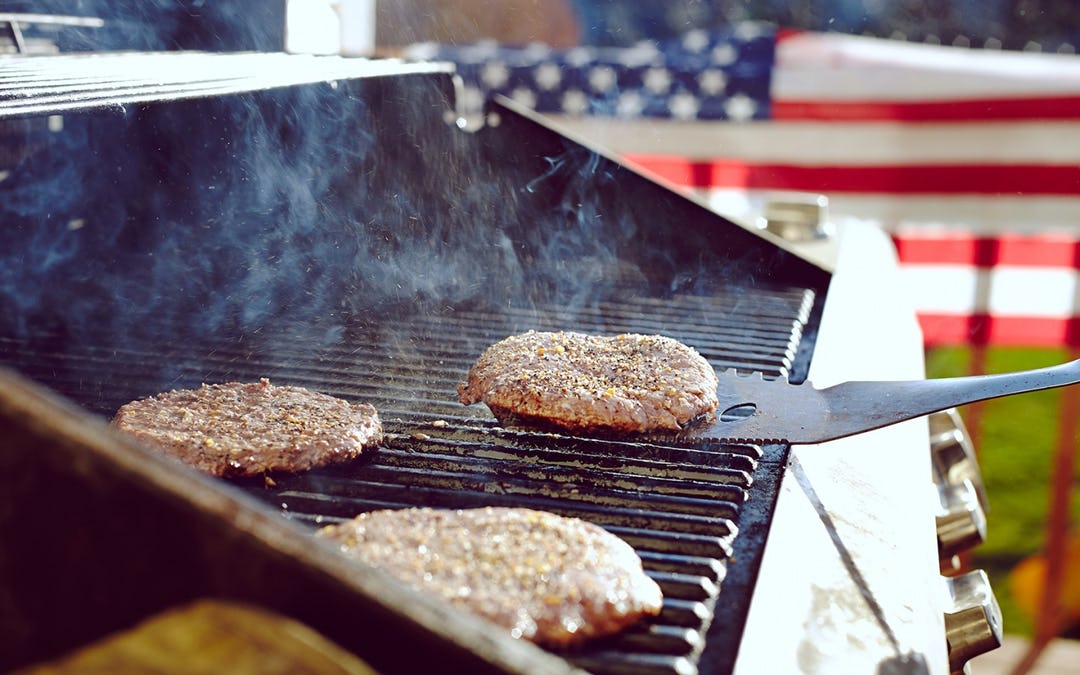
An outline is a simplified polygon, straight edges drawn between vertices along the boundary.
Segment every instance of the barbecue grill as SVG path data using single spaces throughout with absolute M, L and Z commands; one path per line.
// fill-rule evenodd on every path
M 69 55 L 4 62 L 0 118 L 23 135 L 0 187 L 7 246 L 0 256 L 0 422 L 11 440 L 1 461 L 0 550 L 28 552 L 19 559 L 0 557 L 0 620 L 6 630 L 0 665 L 10 667 L 51 658 L 186 599 L 216 595 L 252 601 L 299 618 L 384 671 L 418 668 L 534 672 L 575 667 L 598 673 L 734 672 L 785 474 L 792 471 L 790 444 L 729 444 L 689 432 L 629 438 L 590 438 L 500 427 L 483 406 L 463 407 L 454 390 L 485 346 L 525 329 L 663 333 L 696 348 L 714 367 L 803 382 L 815 363 L 834 274 L 776 236 L 725 218 L 506 100 L 489 101 L 479 125 L 462 122 L 450 65 L 287 55 L 180 53 Z M 665 593 L 660 617 L 571 653 L 553 655 L 494 633 L 436 601 L 345 562 L 310 538 L 312 528 L 374 509 L 420 505 L 459 508 L 487 505 L 527 506 L 596 522 L 631 543 Z M 169 389 L 261 377 L 374 404 L 387 432 L 383 448 L 347 466 L 228 482 L 199 476 L 112 432 L 103 425 L 122 403 Z M 945 673 L 944 636 L 930 638 L 932 656 L 910 655 L 894 635 L 897 662 Z M 81 514 L 77 534 L 56 533 L 53 522 Z M 922 461 L 930 474 L 923 426 Z M 93 562 L 69 568 L 78 555 Z

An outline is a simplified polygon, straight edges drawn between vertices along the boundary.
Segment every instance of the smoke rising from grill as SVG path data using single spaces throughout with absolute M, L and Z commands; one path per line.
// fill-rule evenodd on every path
M 621 264 L 603 239 L 593 239 L 578 228 L 592 214 L 582 183 L 565 192 L 554 213 L 563 223 L 545 223 L 541 210 L 518 200 L 565 171 L 523 179 L 490 165 L 474 137 L 447 126 L 442 117 L 450 104 L 434 83 L 408 78 L 319 84 L 291 89 L 64 115 L 62 130 L 41 137 L 42 147 L 16 166 L 3 184 L 3 214 L 9 245 L 1 252 L 0 301 L 4 334 L 26 337 L 46 334 L 119 347 L 168 335 L 197 340 L 240 339 L 286 330 L 316 346 L 338 338 L 348 323 L 383 321 L 396 311 L 434 311 L 466 302 L 500 303 L 552 293 L 579 301 L 616 279 L 611 267 Z
M 361 78 L 65 114 L 60 129 L 33 138 L 35 145 L 0 184 L 0 212 L 8 244 L 0 253 L 0 336 L 121 349 L 131 346 L 203 344 L 244 343 L 256 351 L 283 343 L 314 350 L 337 343 L 348 330 L 376 328 L 382 341 L 417 341 L 416 334 L 395 335 L 397 316 L 450 315 L 457 309 L 553 306 L 570 326 L 576 310 L 631 293 L 697 292 L 783 267 L 785 256 L 738 227 L 717 228 L 716 215 L 537 123 L 503 109 L 500 125 L 472 133 L 457 129 L 446 119 L 453 106 L 450 78 L 435 74 Z M 162 381 L 184 368 L 185 353 L 161 358 Z

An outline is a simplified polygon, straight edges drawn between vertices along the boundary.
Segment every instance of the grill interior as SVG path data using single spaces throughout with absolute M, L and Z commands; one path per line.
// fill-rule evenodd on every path
M 0 211 L 12 234 L 13 247 L 0 253 L 0 361 L 106 418 L 128 400 L 203 383 L 266 378 L 376 405 L 387 433 L 384 448 L 349 466 L 237 483 L 283 516 L 313 526 L 381 507 L 518 505 L 591 520 L 633 544 L 665 594 L 663 614 L 655 620 L 566 657 L 598 673 L 727 672 L 733 666 L 788 446 L 727 445 L 686 434 L 628 439 L 592 439 L 500 428 L 483 406 L 461 407 L 454 389 L 484 347 L 527 329 L 661 333 L 695 347 L 714 366 L 805 379 L 829 274 L 510 107 L 492 104 L 488 126 L 473 134 L 446 124 L 454 87 L 446 73 L 405 72 L 331 83 L 306 70 L 315 83 L 206 97 L 199 89 L 165 102 L 144 91 L 133 103 L 105 100 L 42 131 L 36 117 L 12 118 L 43 135 L 1 185 Z
M 456 401 L 455 388 L 484 345 L 526 329 L 661 332 L 696 347 L 716 368 L 755 369 L 775 376 L 788 374 L 815 299 L 812 291 L 796 288 L 756 289 L 757 302 L 745 304 L 742 292 L 717 297 L 633 298 L 605 304 L 568 318 L 552 308 L 511 309 L 501 314 L 465 310 L 396 320 L 389 326 L 352 328 L 339 344 L 310 354 L 302 343 L 262 335 L 251 344 L 178 345 L 52 350 L 39 338 L 31 348 L 23 341 L 0 339 L 0 359 L 96 412 L 108 417 L 124 402 L 170 388 L 193 387 L 203 382 L 249 381 L 262 377 L 375 404 L 387 430 L 384 446 L 364 460 L 346 466 L 237 483 L 286 517 L 317 526 L 373 509 L 412 506 L 466 508 L 487 505 L 525 506 L 597 522 L 633 545 L 666 595 L 662 615 L 654 620 L 568 656 L 573 662 L 597 673 L 694 673 L 704 655 L 713 668 L 734 657 L 730 650 L 705 648 L 738 642 L 787 446 L 723 445 L 706 439 L 671 436 L 629 440 L 591 439 L 500 428 L 483 406 L 464 407 Z

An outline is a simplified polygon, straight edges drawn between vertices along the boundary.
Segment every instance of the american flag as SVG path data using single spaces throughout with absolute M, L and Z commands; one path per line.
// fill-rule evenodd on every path
M 565 122 L 582 121 L 601 144 L 661 178 L 704 196 L 719 212 L 736 218 L 755 212 L 769 195 L 790 191 L 826 194 L 833 217 L 874 221 L 894 238 L 904 281 L 929 345 L 956 343 L 1080 346 L 1080 56 L 952 47 L 832 33 L 781 30 L 768 23 L 746 22 L 715 31 L 694 30 L 671 40 L 626 47 L 585 46 L 559 50 L 540 45 L 513 47 L 489 42 L 470 45 L 416 45 L 411 57 L 454 61 L 465 84 L 466 106 L 478 107 L 491 94 L 501 94 Z

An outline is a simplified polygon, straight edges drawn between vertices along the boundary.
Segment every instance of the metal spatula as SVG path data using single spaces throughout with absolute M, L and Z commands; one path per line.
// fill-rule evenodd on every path
M 703 434 L 707 436 L 733 442 L 786 442 L 794 444 L 819 443 L 875 429 L 956 406 L 999 397 L 1080 383 L 1080 360 L 1046 368 L 1002 374 L 909 381 L 852 381 L 817 390 L 808 382 L 795 386 L 784 380 L 766 380 L 759 374 L 741 375 L 731 370 L 720 373 L 718 419 Z

